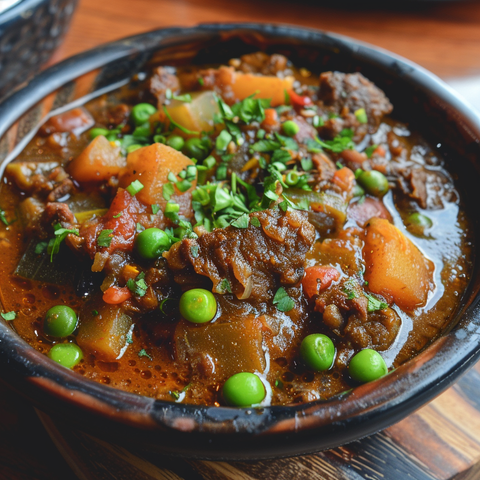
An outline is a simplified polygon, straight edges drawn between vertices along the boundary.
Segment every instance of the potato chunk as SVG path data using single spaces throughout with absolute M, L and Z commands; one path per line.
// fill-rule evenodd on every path
M 271 99 L 271 106 L 273 107 L 281 105 L 285 103 L 285 92 L 293 87 L 294 77 L 290 76 L 283 78 L 275 76 L 267 76 L 245 73 L 235 72 L 231 84 L 231 88 L 234 95 L 238 100 L 242 100 L 252 95 L 256 98 Z
M 122 348 L 126 346 L 128 332 L 132 324 L 132 319 L 127 315 L 123 311 L 118 305 L 108 305 L 100 301 L 95 304 L 98 315 L 94 314 L 95 310 L 92 308 L 92 304 L 86 304 L 80 317 L 80 325 L 78 334 L 76 339 L 79 346 L 85 351 L 93 354 L 105 361 L 113 361 L 120 355 Z
M 163 185 L 169 182 L 168 177 L 169 171 L 177 175 L 188 166 L 194 164 L 191 160 L 180 152 L 164 144 L 157 143 L 152 145 L 137 149 L 128 155 L 126 166 L 120 171 L 119 178 L 119 183 L 121 187 L 126 188 L 135 180 L 140 181 L 144 187 L 136 196 L 138 200 L 147 205 L 158 204 L 163 210 L 167 202 L 163 196 Z M 170 200 L 180 205 L 180 214 L 188 216 L 186 210 L 188 210 L 190 195 L 185 194 L 195 188 L 197 182 L 193 180 L 191 189 L 184 193 L 175 188 L 175 193 Z
M 79 182 L 98 182 L 108 180 L 109 178 L 118 174 L 121 168 L 125 163 L 125 159 L 121 155 L 119 147 L 112 145 L 104 136 L 99 135 L 87 146 L 79 156 L 72 160 L 68 166 L 68 171 L 72 177 Z
M 363 255 L 366 264 L 365 279 L 369 282 L 368 286 L 371 291 L 394 301 L 399 307 L 409 310 L 426 305 L 429 291 L 433 288 L 433 263 L 424 257 L 420 251 L 401 231 L 385 219 L 373 218 L 368 222 L 365 232 Z
M 265 368 L 265 360 L 262 348 L 262 322 L 251 314 L 245 318 L 219 323 L 204 324 L 200 326 L 195 325 L 183 320 L 179 322 L 175 332 L 175 344 L 177 359 L 182 362 L 190 362 L 200 374 L 220 382 L 232 375 L 241 372 L 262 372 Z

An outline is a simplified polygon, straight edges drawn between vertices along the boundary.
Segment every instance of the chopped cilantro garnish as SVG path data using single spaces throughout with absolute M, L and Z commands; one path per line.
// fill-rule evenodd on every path
M 3 319 L 7 321 L 11 321 L 15 319 L 16 317 L 16 312 L 14 311 L 9 311 L 11 312 L 0 313 L 0 315 Z
M 190 94 L 174 95 L 170 89 L 167 89 L 165 93 L 166 98 L 170 100 L 175 100 L 187 103 L 191 103 L 192 99 Z
M 201 77 L 200 76 L 197 80 L 200 85 L 203 86 L 204 86 L 204 79 Z
M 131 292 L 135 295 L 142 297 L 145 295 L 148 289 L 148 285 L 146 283 L 144 279 L 145 277 L 145 272 L 140 272 L 135 279 L 135 280 L 131 278 L 127 280 L 127 286 Z
M 273 303 L 279 311 L 286 312 L 290 311 L 294 308 L 295 304 L 294 300 L 291 298 L 283 287 L 280 287 L 277 291 L 273 299 Z
M 100 247 L 110 247 L 112 239 L 112 235 L 113 231 L 112 229 L 105 229 L 100 232 L 100 233 L 97 239 L 97 246 Z
M 70 233 L 77 236 L 79 235 L 79 231 L 75 229 L 68 229 L 62 228 L 60 223 L 54 224 L 54 233 L 55 237 L 49 241 L 47 249 L 48 253 L 50 253 L 50 261 L 53 262 L 53 256 L 59 252 L 61 244 Z
M 216 140 L 216 148 L 217 152 L 221 153 L 226 151 L 228 145 L 232 139 L 232 135 L 226 130 L 222 130 L 218 136 Z
M 9 221 L 7 220 L 6 216 L 5 211 L 4 211 L 0 209 L 0 220 L 5 226 L 9 226 L 10 225 L 16 221 L 16 219 Z
M 145 349 L 141 349 L 138 353 L 138 357 L 146 357 L 150 359 L 151 360 L 154 358 L 150 357 L 152 356 L 148 354 Z
M 244 213 L 235 220 L 231 222 L 231 225 L 235 227 L 240 229 L 244 229 L 248 228 L 250 218 L 248 214 Z
M 130 194 L 130 195 L 134 196 L 141 191 L 144 187 L 144 185 L 138 180 L 136 180 L 132 182 L 126 189 Z
M 302 158 L 301 161 L 301 165 L 303 170 L 305 171 L 309 171 L 313 169 L 313 161 L 309 158 Z
M 321 141 L 317 136 L 315 140 L 322 148 L 330 150 L 335 153 L 340 153 L 346 150 L 353 150 L 355 146 L 352 140 L 349 129 L 344 129 L 341 133 L 332 140 Z
M 113 218 L 117 219 L 121 217 L 123 213 L 124 212 L 119 212 L 119 213 L 113 216 Z
M 370 146 L 365 149 L 365 153 L 367 156 L 367 158 L 371 158 L 374 152 L 378 147 L 378 145 L 376 144 Z
M 259 221 L 258 217 L 253 216 L 250 218 L 250 222 L 253 226 L 258 227 L 262 226 L 261 225 L 260 221 Z
M 92 315 L 94 316 L 98 316 L 99 314 L 99 312 L 98 311 L 94 309 L 93 311 L 92 309 Z
M 157 204 L 152 204 L 151 206 L 152 212 L 155 216 L 160 210 L 160 206 Z
M 178 391 L 174 390 L 175 391 L 169 391 L 169 393 L 172 397 L 173 399 L 178 400 L 179 400 L 180 396 L 180 393 Z
M 283 385 L 284 386 L 282 381 L 278 379 L 276 379 L 274 384 L 276 388 L 283 389 Z
M 193 245 L 190 247 L 191 255 L 195 258 L 197 258 L 199 255 L 199 246 L 197 245 Z
M 48 242 L 46 241 L 42 241 L 36 244 L 34 252 L 38 255 L 44 253 L 48 246 Z
M 165 200 L 169 201 L 171 197 L 174 193 L 174 187 L 172 183 L 167 183 L 163 185 L 162 190 L 162 195 Z
M 379 300 L 371 295 L 364 293 L 365 296 L 368 300 L 367 311 L 369 312 L 373 312 L 386 309 L 388 306 L 388 304 L 384 302 Z
M 261 152 L 268 152 L 273 151 L 280 148 L 281 144 L 278 142 L 273 140 L 263 139 L 255 143 L 250 147 L 252 151 Z
M 232 293 L 231 285 L 228 279 L 227 280 L 226 278 L 222 280 L 219 285 L 219 290 L 221 291 L 217 292 L 223 294 L 227 292 L 229 293 Z
M 318 128 L 324 125 L 324 121 L 323 118 L 317 115 L 315 115 L 312 120 L 312 125 L 316 128 Z

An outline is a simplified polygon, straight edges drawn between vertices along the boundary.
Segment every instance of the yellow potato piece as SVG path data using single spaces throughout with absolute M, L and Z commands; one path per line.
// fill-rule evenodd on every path
M 393 300 L 400 308 L 411 310 L 425 305 L 430 291 L 433 286 L 433 263 L 424 257 L 420 251 L 401 231 L 385 219 L 373 218 L 368 222 L 365 232 L 363 254 L 366 269 L 365 274 L 369 290 Z
M 212 91 L 191 94 L 193 100 L 189 103 L 175 100 L 167 107 L 167 111 L 175 122 L 187 129 L 193 131 L 209 131 L 213 129 L 214 125 L 213 120 L 214 114 L 218 112 L 218 106 Z
M 193 163 L 191 160 L 180 152 L 164 144 L 157 143 L 152 145 L 140 148 L 134 151 L 128 155 L 126 166 L 120 171 L 119 178 L 119 185 L 124 188 L 128 187 L 133 181 L 137 180 L 141 182 L 144 187 L 136 196 L 141 202 L 148 205 L 158 204 L 163 210 L 167 202 L 163 196 L 163 185 L 169 183 L 168 176 L 169 172 L 177 174 Z M 184 214 L 188 206 L 188 201 L 189 196 L 186 196 L 175 188 L 175 193 L 171 198 L 172 201 L 180 205 L 180 214 Z M 197 180 L 193 180 L 191 189 L 188 192 L 195 188 Z
M 273 107 L 285 104 L 285 91 L 293 88 L 294 77 L 288 76 L 284 78 L 280 78 L 275 76 L 265 76 L 246 73 L 235 72 L 231 85 L 232 92 L 238 100 L 242 100 L 254 94 L 254 98 L 271 99 L 271 107 Z
M 121 307 L 114 305 L 108 305 L 102 302 L 98 302 L 96 306 L 99 315 L 94 315 L 94 310 L 90 307 L 83 309 L 83 315 L 80 316 L 80 325 L 78 334 L 76 338 L 78 345 L 85 351 L 93 354 L 105 361 L 114 361 L 120 354 L 122 350 L 127 344 L 127 336 L 132 324 L 132 319 L 122 311 Z
M 96 182 L 108 180 L 109 178 L 118 174 L 122 166 L 125 166 L 125 159 L 121 155 L 119 147 L 111 144 L 103 135 L 99 135 L 87 146 L 79 156 L 72 160 L 68 166 L 68 171 L 73 178 L 79 182 Z

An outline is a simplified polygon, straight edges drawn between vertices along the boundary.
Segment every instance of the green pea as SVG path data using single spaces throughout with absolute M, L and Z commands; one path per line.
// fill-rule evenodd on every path
M 176 135 L 171 135 L 166 139 L 166 144 L 175 149 L 179 151 L 183 149 L 185 143 L 184 139 L 180 136 Z
M 165 232 L 157 228 L 149 228 L 139 233 L 136 238 L 135 243 L 135 250 L 142 258 L 150 260 L 159 258 L 162 254 L 170 248 L 171 244 L 170 238 L 168 236 Z
M 72 368 L 80 362 L 83 358 L 83 353 L 80 347 L 73 343 L 65 343 L 63 344 L 57 344 L 53 346 L 50 350 L 48 354 L 49 358 L 50 358 L 61 365 L 67 368 Z
M 288 120 L 282 124 L 282 128 L 284 133 L 288 136 L 292 137 L 296 135 L 299 132 L 300 128 L 294 121 L 290 120 Z
M 301 344 L 300 350 L 300 354 L 305 364 L 309 367 L 316 371 L 324 371 L 329 369 L 333 363 L 335 355 L 335 348 L 333 342 L 328 336 L 321 334 L 311 334 L 304 338 Z
M 185 143 L 183 150 L 186 155 L 191 158 L 194 158 L 200 161 L 206 158 L 209 152 L 205 146 L 199 138 L 189 138 Z
M 157 112 L 156 108 L 150 104 L 146 103 L 141 103 L 136 105 L 132 109 L 131 114 L 131 118 L 132 118 L 136 126 L 141 126 L 149 120 L 150 116 Z
M 49 309 L 46 314 L 44 322 L 44 332 L 48 335 L 55 337 L 66 337 L 72 334 L 76 327 L 77 323 L 77 316 L 74 310 L 65 305 L 58 305 Z
M 388 373 L 388 369 L 384 360 L 380 354 L 376 351 L 371 349 L 365 349 L 354 355 L 349 364 L 349 372 L 351 377 L 358 382 L 366 383 L 380 378 Z
M 205 323 L 211 321 L 214 317 L 217 311 L 217 302 L 211 291 L 197 288 L 189 290 L 183 293 L 180 299 L 180 312 L 183 318 L 193 323 Z
M 224 384 L 222 392 L 226 403 L 231 406 L 244 407 L 249 407 L 255 404 L 261 403 L 265 397 L 266 393 L 264 385 L 258 376 L 252 373 L 246 372 L 242 372 L 231 376 Z
M 389 188 L 388 180 L 386 178 L 381 172 L 374 170 L 369 171 L 363 171 L 357 178 L 358 183 L 364 188 L 366 192 L 377 197 L 382 197 L 388 192 Z
M 418 212 L 413 212 L 415 213 L 410 214 L 407 219 L 408 223 L 415 227 L 416 227 L 421 230 L 424 230 L 432 227 L 433 223 L 431 219 L 425 215 L 422 214 Z
M 109 130 L 104 128 L 96 127 L 97 128 L 92 128 L 89 133 L 90 137 L 93 139 L 100 135 L 107 136 L 110 132 Z

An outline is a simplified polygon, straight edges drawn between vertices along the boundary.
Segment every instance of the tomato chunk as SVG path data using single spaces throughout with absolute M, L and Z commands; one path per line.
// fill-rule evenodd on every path
M 340 273 L 334 267 L 326 266 L 313 266 L 305 269 L 305 275 L 302 281 L 303 289 L 307 297 L 311 298 L 316 295 L 330 287 L 333 281 L 338 281 L 340 277 Z

